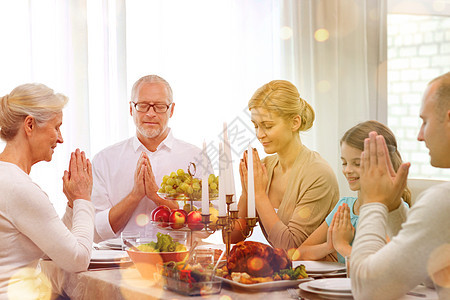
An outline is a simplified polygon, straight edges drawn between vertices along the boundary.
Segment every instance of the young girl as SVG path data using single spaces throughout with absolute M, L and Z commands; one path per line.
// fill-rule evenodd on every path
M 339 262 L 344 263 L 344 257 L 350 255 L 361 204 L 357 197 L 342 197 L 323 223 L 313 232 L 297 250 L 293 257 L 294 260 L 320 260 L 336 251 Z M 360 160 L 361 154 L 364 149 L 364 141 L 368 136 L 370 131 L 375 131 L 379 134 L 384 136 L 389 150 L 390 158 L 396 172 L 402 162 L 401 156 L 397 149 L 397 142 L 392 132 L 384 125 L 376 121 L 366 121 L 355 126 L 346 132 L 340 141 L 341 149 L 342 171 L 348 182 L 349 186 L 352 191 L 358 191 L 359 196 L 360 184 L 359 180 L 360 174 Z M 411 193 L 406 186 L 401 198 L 410 206 Z

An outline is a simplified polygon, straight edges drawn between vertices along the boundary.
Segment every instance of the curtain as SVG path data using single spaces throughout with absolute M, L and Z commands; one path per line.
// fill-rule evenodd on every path
M 371 119 L 376 119 L 386 124 L 386 102 L 387 98 L 386 75 L 386 0 L 373 1 L 369 0 L 299 0 L 280 1 L 281 27 L 290 34 L 280 43 L 281 63 L 281 74 L 296 84 L 302 97 L 312 105 L 316 113 L 316 120 L 311 130 L 301 136 L 306 145 L 317 151 L 329 162 L 336 173 L 340 186 L 342 196 L 350 193 L 347 182 L 341 174 L 341 166 L 339 141 L 344 132 L 359 122 Z
M 17 85 L 27 82 L 40 82 L 68 96 L 70 100 L 64 112 L 62 131 L 65 142 L 58 146 L 51 163 L 40 163 L 33 167 L 31 176 L 48 194 L 58 212 L 63 213 L 65 205 L 61 177 L 68 166 L 69 154 L 77 147 L 85 151 L 90 159 L 103 148 L 133 135 L 135 130 L 128 105 L 131 86 L 140 76 L 156 73 L 168 80 L 174 91 L 175 113 L 169 124 L 173 128 L 175 136 L 199 146 L 206 140 L 210 158 L 217 163 L 218 145 L 221 138 L 223 122 L 227 122 L 233 151 L 234 171 L 237 193 L 240 188 L 237 162 L 250 142 L 263 155 L 263 149 L 256 140 L 246 104 L 254 91 L 262 85 L 274 79 L 286 79 L 292 81 L 299 89 L 302 96 L 313 105 L 316 112 L 316 121 L 311 131 L 301 135 L 306 145 L 322 154 L 330 163 L 341 181 L 341 187 L 348 187 L 340 176 L 339 137 L 349 128 L 358 122 L 370 118 L 384 121 L 386 93 L 385 80 L 385 0 L 374 1 L 366 0 L 248 0 L 221 1 L 199 0 L 114 0 L 92 1 L 17 0 L 0 2 L 0 36 L 2 43 L 0 50 L 0 95 L 4 95 Z
M 91 158 L 93 152 L 126 136 L 128 132 L 128 119 L 118 116 L 117 111 L 123 109 L 118 102 L 126 97 L 126 86 L 124 0 L 88 1 L 84 0 L 74 1 L 67 0 L 61 1 L 43 0 L 39 1 L 17 0 L 17 1 L 0 1 L 0 37 L 3 42 L 0 51 L 0 96 L 8 93 L 15 87 L 23 83 L 34 82 L 42 83 L 69 97 L 69 102 L 64 111 L 62 131 L 64 143 L 57 147 L 51 162 L 37 163 L 32 169 L 30 175 L 37 184 L 48 194 L 58 213 L 64 213 L 66 200 L 62 192 L 62 181 L 63 171 L 68 168 L 70 153 L 78 148 L 86 152 L 87 156 Z

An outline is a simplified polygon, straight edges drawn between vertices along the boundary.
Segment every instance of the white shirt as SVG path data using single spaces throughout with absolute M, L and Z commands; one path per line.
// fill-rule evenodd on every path
M 115 234 L 109 222 L 109 211 L 130 193 L 134 184 L 134 176 L 137 162 L 142 152 L 146 152 L 150 160 L 156 183 L 160 186 L 163 176 L 179 169 L 186 171 L 191 161 L 197 165 L 196 177 L 200 178 L 203 170 L 201 160 L 201 149 L 191 144 L 174 138 L 170 129 L 168 136 L 157 148 L 155 152 L 149 151 L 135 136 L 106 148 L 97 154 L 92 161 L 94 183 L 92 197 L 96 210 L 95 226 L 96 230 L 95 242 L 116 237 L 121 233 Z M 151 223 L 150 217 L 151 211 L 158 206 L 146 196 L 138 204 L 127 225 L 121 231 L 138 231 L 143 236 L 151 237 L 161 230 Z M 212 174 L 212 164 L 208 160 L 207 171 Z
M 86 270 L 90 261 L 92 246 L 94 222 L 94 207 L 90 201 L 79 199 L 74 201 L 73 210 L 67 206 L 62 221 L 59 217 L 48 197 L 32 180 L 30 176 L 14 164 L 0 161 L 0 295 L 0 299 L 8 299 L 7 292 L 13 290 L 26 298 L 32 297 L 29 293 L 35 292 L 34 296 L 38 298 L 40 283 L 39 272 L 36 268 L 40 258 L 46 255 L 54 261 L 61 268 L 70 272 L 77 272 Z M 25 285 L 32 290 L 21 290 Z
M 434 287 L 430 276 L 440 270 L 447 270 L 447 286 L 437 286 L 438 299 L 450 299 L 450 288 L 448 278 L 450 271 L 450 182 L 432 186 L 422 193 L 419 198 L 409 211 L 402 205 L 395 211 L 388 213 L 387 207 L 380 203 L 371 203 L 361 206 L 359 220 L 351 256 L 351 275 L 353 296 L 357 299 L 397 299 L 419 284 L 424 282 L 427 287 Z M 395 235 L 388 244 L 385 239 L 386 233 Z

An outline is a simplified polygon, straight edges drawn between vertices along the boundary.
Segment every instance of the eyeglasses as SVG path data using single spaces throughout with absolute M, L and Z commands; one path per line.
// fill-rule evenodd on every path
M 138 103 L 131 101 L 131 102 L 134 106 L 136 110 L 136 111 L 140 112 L 145 113 L 149 111 L 150 107 L 152 107 L 156 114 L 157 113 L 164 113 L 168 110 L 172 103 L 168 104 L 159 104 L 139 103 L 138 101 Z

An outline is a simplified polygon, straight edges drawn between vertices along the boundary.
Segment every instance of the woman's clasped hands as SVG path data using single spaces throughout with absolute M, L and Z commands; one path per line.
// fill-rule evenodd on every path
M 255 196 L 259 193 L 265 193 L 268 181 L 267 171 L 265 165 L 261 161 L 258 153 L 256 149 L 252 148 L 253 152 L 253 168 Z M 248 182 L 248 151 L 245 151 L 243 157 L 240 162 L 239 169 L 242 188 L 242 195 L 247 196 Z
M 92 172 L 92 166 L 90 161 L 86 157 L 85 153 L 79 149 L 76 149 L 76 151 L 71 153 L 70 161 L 68 170 L 64 171 L 63 180 L 63 191 L 66 196 L 68 200 L 68 206 L 72 208 L 73 206 L 73 201 L 77 199 L 82 199 L 90 201 L 91 197 L 93 181 Z

